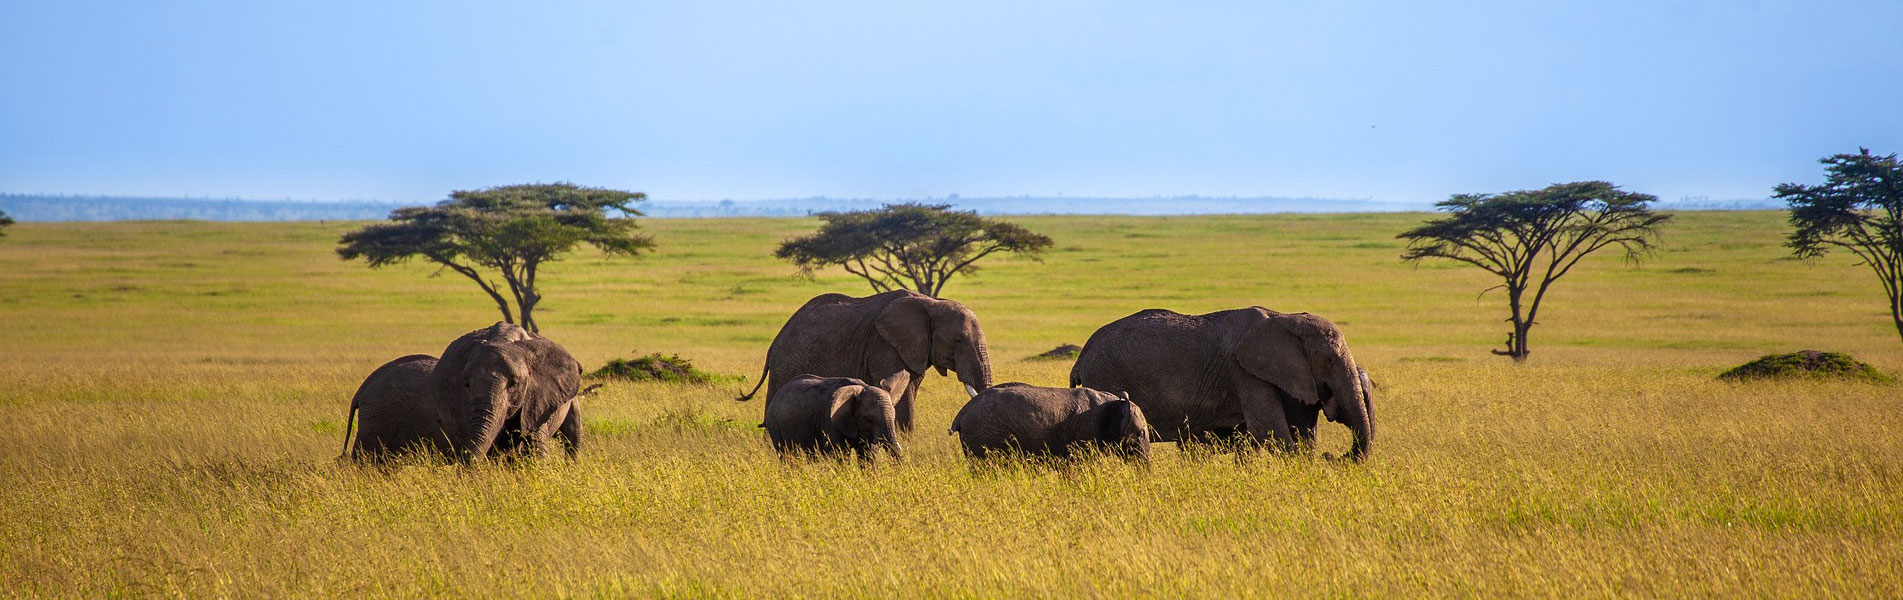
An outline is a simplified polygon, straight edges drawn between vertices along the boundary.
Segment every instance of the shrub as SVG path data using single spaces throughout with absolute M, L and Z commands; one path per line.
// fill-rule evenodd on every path
M 1049 351 L 1030 357 L 1029 360 L 1075 360 L 1081 354 L 1082 347 L 1072 344 L 1064 344 L 1056 347 Z
M 700 383 L 705 384 L 741 380 L 739 377 L 703 371 L 693 366 L 690 360 L 675 354 L 663 355 L 657 352 L 637 359 L 614 359 L 590 375 L 595 377 L 639 381 L 657 381 L 677 383 Z
M 1858 361 L 1846 354 L 1805 350 L 1796 353 L 1767 355 L 1718 375 L 1720 380 L 1738 381 L 1760 379 L 1847 379 L 1877 382 L 1888 382 L 1892 380 L 1868 364 Z

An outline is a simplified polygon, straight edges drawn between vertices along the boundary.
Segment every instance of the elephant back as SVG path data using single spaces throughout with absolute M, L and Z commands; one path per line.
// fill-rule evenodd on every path
M 917 294 L 906 290 L 898 290 L 860 298 L 837 293 L 825 294 L 812 298 L 792 315 L 768 348 L 767 365 L 769 369 L 767 402 L 771 405 L 776 390 L 802 374 L 864 378 L 877 377 L 864 371 L 867 351 L 880 340 L 876 327 L 877 317 L 896 299 Z
M 1107 324 L 1092 335 L 1072 369 L 1071 385 L 1092 388 L 1110 394 L 1127 393 L 1166 440 L 1174 441 L 1184 424 L 1218 420 L 1234 410 L 1225 399 L 1233 395 L 1226 382 L 1234 375 L 1233 347 L 1228 341 L 1227 311 L 1202 315 L 1187 315 L 1163 309 L 1146 309 Z

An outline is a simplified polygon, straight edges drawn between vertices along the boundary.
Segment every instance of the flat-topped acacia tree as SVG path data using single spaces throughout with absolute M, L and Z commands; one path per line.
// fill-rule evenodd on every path
M 1014 253 L 1035 258 L 1054 243 L 1051 239 L 1009 222 L 981 217 L 973 211 L 952 211 L 949 204 L 892 203 L 875 210 L 819 213 L 824 225 L 814 234 L 785 241 L 776 252 L 777 257 L 792 262 L 810 277 L 816 269 L 836 265 L 867 281 L 877 293 L 903 288 L 937 298 L 953 274 L 976 272 L 978 260 L 997 252 Z
M 1515 191 L 1498 194 L 1458 194 L 1435 205 L 1448 214 L 1396 236 L 1409 241 L 1402 260 L 1446 259 L 1475 265 L 1504 279 L 1498 287 L 1506 290 L 1512 326 L 1504 349 L 1491 351 L 1523 363 L 1529 354 L 1528 335 L 1550 286 L 1586 256 L 1608 246 L 1621 246 L 1629 263 L 1656 247 L 1657 227 L 1671 218 L 1651 211 L 1647 205 L 1657 200 L 1655 196 L 1625 191 L 1603 180 L 1554 184 L 1543 189 Z
M 1836 248 L 1852 252 L 1875 272 L 1888 298 L 1889 311 L 1899 335 L 1903 335 L 1903 164 L 1896 154 L 1874 155 L 1861 147 L 1858 154 L 1838 154 L 1820 160 L 1826 167 L 1826 182 L 1815 187 L 1791 183 L 1777 185 L 1775 197 L 1788 203 L 1793 231 L 1787 244 L 1799 258 L 1817 258 Z
M 374 224 L 342 236 L 337 254 L 346 261 L 361 258 L 373 268 L 422 259 L 472 279 L 495 303 L 504 320 L 539 332 L 533 312 L 543 297 L 536 285 L 538 270 L 543 264 L 556 261 L 583 243 L 593 246 L 610 255 L 634 256 L 654 246 L 650 237 L 637 232 L 635 203 L 647 199 L 644 193 L 554 183 L 516 185 L 450 193 L 450 198 L 429 207 L 402 207 L 391 213 L 389 222 Z

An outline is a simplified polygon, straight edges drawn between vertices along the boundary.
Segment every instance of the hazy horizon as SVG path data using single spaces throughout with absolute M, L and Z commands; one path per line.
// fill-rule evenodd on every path
M 916 202 L 952 205 L 955 210 L 969 210 L 988 215 L 1132 215 L 1136 216 L 1299 213 L 1310 214 L 1416 212 L 1433 211 L 1432 203 L 1386 203 L 1360 199 L 1271 197 L 1219 197 L 1185 196 L 1144 198 L 1012 197 L 950 197 L 928 198 L 839 198 L 819 197 L 754 200 L 686 200 L 652 199 L 636 206 L 650 218 L 757 217 L 799 217 L 821 212 L 871 209 L 889 203 Z M 379 220 L 396 207 L 423 204 L 377 201 L 262 200 L 237 198 L 179 198 L 68 196 L 0 193 L 0 210 L 23 222 L 170 220 L 248 221 Z M 1717 200 L 1706 197 L 1688 197 L 1659 203 L 1660 210 L 1757 210 L 1782 208 L 1770 199 L 1739 199 Z

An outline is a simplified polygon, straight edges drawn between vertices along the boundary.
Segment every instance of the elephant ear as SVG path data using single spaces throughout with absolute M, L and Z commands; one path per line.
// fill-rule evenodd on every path
M 844 423 L 852 419 L 855 406 L 858 397 L 864 390 L 866 386 L 849 384 L 834 389 L 830 396 L 828 414 L 831 421 L 835 423 Z
M 910 371 L 902 370 L 894 373 L 879 382 L 876 386 L 886 391 L 892 398 L 898 398 L 902 396 L 909 386 L 911 379 Z
M 1134 404 L 1127 400 L 1118 400 L 1102 404 L 1097 412 L 1098 439 L 1106 443 L 1117 443 L 1134 436 L 1147 434 L 1136 420 Z
M 1320 402 L 1319 386 L 1309 361 L 1308 345 L 1317 342 L 1307 339 L 1321 336 L 1320 331 L 1310 324 L 1283 318 L 1271 318 L 1254 325 L 1238 345 L 1235 353 L 1237 361 L 1246 372 L 1267 382 L 1305 404 L 1314 405 Z
M 880 336 L 898 352 L 909 371 L 923 374 L 931 366 L 932 326 L 930 311 L 935 301 L 929 298 L 917 296 L 906 296 L 892 301 L 875 320 L 875 326 Z

